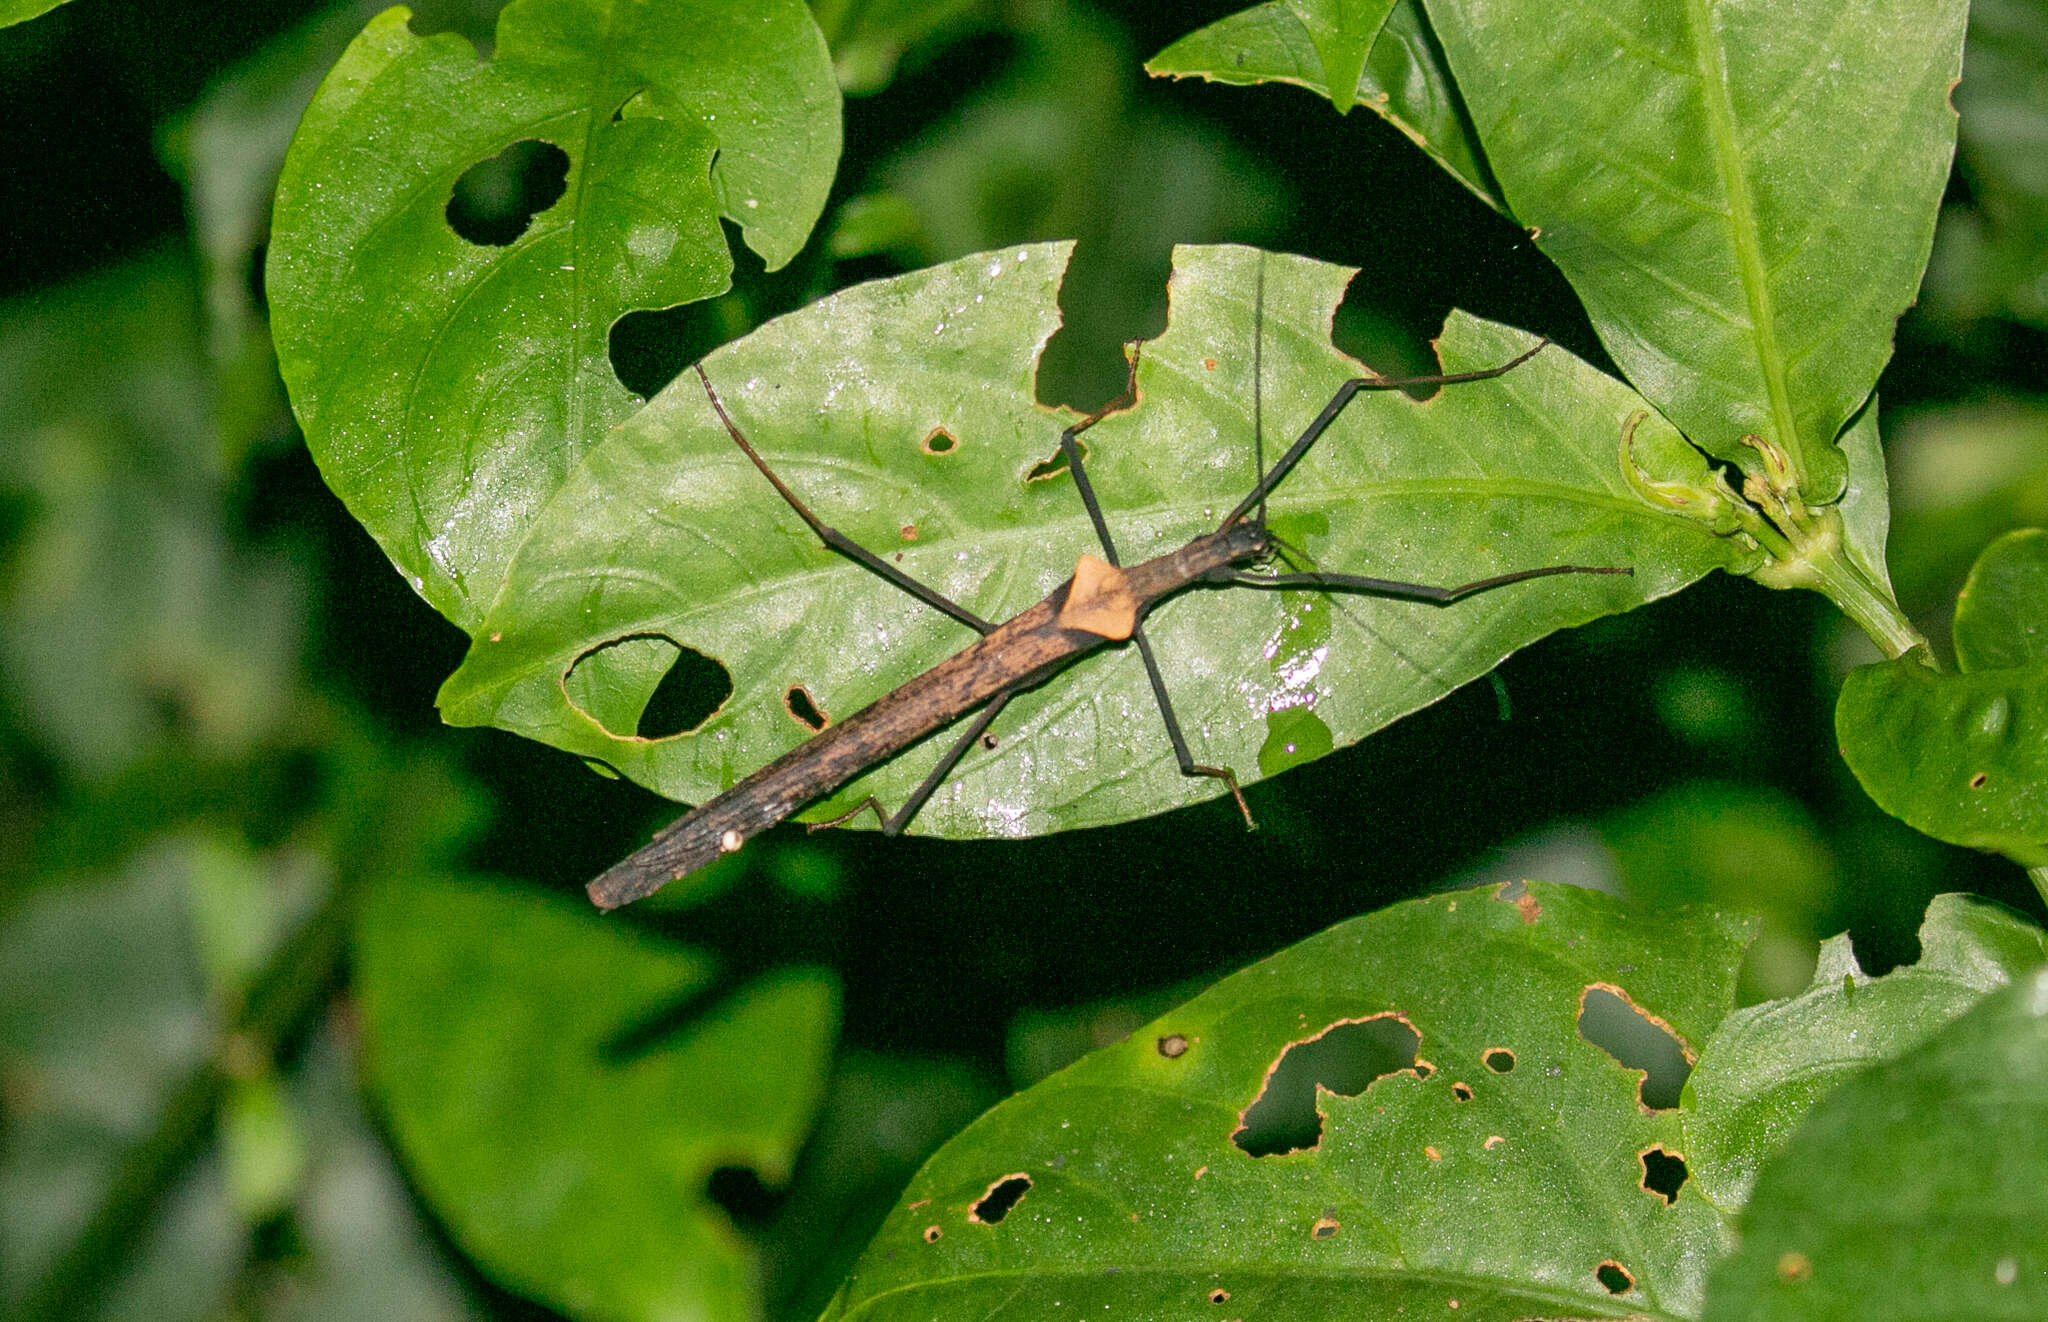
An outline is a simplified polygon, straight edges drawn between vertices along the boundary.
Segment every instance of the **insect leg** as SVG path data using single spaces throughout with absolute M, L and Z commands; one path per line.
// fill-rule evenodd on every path
M 1196 763 L 1176 717 L 1159 667 L 1141 622 L 1132 627 L 1131 637 L 1139 652 L 1182 775 L 1221 780 L 1229 790 L 1250 829 L 1257 829 L 1233 770 Z M 1095 415 L 1061 433 L 1061 445 L 1085 507 L 1094 526 L 1107 561 L 1113 566 L 1121 563 L 1099 503 L 1085 471 L 1083 459 L 1074 437 L 1101 416 Z
M 873 810 L 885 836 L 895 836 L 905 828 L 973 744 L 980 740 L 1011 696 L 1004 692 L 988 703 L 901 807 L 893 814 L 885 814 L 881 804 L 873 795 L 867 796 L 850 810 L 831 820 L 810 824 L 807 829 L 815 831 L 841 826 L 864 811 Z
M 807 505 L 774 473 L 733 422 L 700 363 L 695 367 L 711 404 L 728 434 L 792 509 L 829 548 L 862 565 L 913 596 L 984 635 L 994 632 L 995 626 L 851 540 L 839 531 L 824 524 Z

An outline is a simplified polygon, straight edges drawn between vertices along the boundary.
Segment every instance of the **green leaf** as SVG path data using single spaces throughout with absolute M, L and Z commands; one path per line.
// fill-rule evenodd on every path
M 1825 1318 L 1880 1322 L 1949 1318 L 1986 1322 L 2030 1322 L 2048 1314 L 2048 1004 L 2048 970 L 2041 970 L 1990 997 L 1922 1049 L 1873 1067 L 1849 1081 L 1797 1132 L 1784 1154 L 1763 1171 L 1743 1221 L 1740 1248 L 1714 1271 L 1705 1317 L 1711 1322 L 1810 1322 Z
M 1731 1004 L 1748 923 L 1711 911 L 1647 912 L 1596 892 L 1537 884 L 1434 895 L 1345 923 L 1228 978 L 1180 1008 L 999 1106 L 949 1143 L 911 1183 L 826 1317 L 881 1319 L 971 1316 L 1354 1319 L 1690 1316 L 1727 1228 L 1722 1212 L 1683 1188 L 1674 1204 L 1645 1187 L 1641 1151 L 1683 1151 L 1681 1112 L 1647 1110 L 1637 1101 L 1640 1076 L 1579 1033 L 1581 1002 L 1591 986 L 1617 987 L 1687 1044 L 1703 1043 Z M 1292 1047 L 1348 1025 L 1401 1039 L 1385 1060 L 1296 1079 L 1306 1148 L 1254 1158 L 1233 1139 Z M 1011 1179 L 1030 1182 L 997 1225 L 973 1209 Z M 1597 1274 L 1610 1261 L 1634 1280 L 1613 1293 Z
M 1333 79 L 1311 31 L 1288 0 L 1271 0 L 1220 20 L 1174 43 L 1145 63 L 1153 76 L 1198 77 L 1235 86 L 1279 82 L 1301 86 L 1346 108 L 1361 103 L 1399 129 L 1491 208 L 1504 209 L 1455 87 L 1418 0 L 1395 0 L 1358 76 L 1348 83 Z
M 1835 727 L 1842 754 L 1870 797 L 1887 812 L 1938 839 L 1975 848 L 1997 850 L 2031 868 L 2048 864 L 2048 659 L 2017 668 L 1944 676 L 1911 655 L 1888 663 L 1863 667 L 1848 675 L 1836 704 Z
M 1942 895 L 1933 900 L 1919 932 L 1922 954 L 1918 963 L 1874 979 L 1862 972 L 1845 936 L 1825 942 L 1811 985 L 1802 994 L 1741 1009 L 1729 1015 L 1703 1049 L 1686 1088 L 1687 1142 L 1684 1154 L 1699 1192 L 1717 1207 L 1732 1210 L 1746 1203 L 1758 1171 L 1808 1114 L 1857 1069 L 1913 1051 L 1982 999 L 2024 975 L 2048 957 L 2048 939 L 2040 929 L 1993 903 L 1961 895 Z
M 789 261 L 817 220 L 839 152 L 839 106 L 823 41 L 799 0 L 767 0 L 744 6 L 705 0 L 517 0 L 502 13 L 494 58 L 480 63 L 460 36 L 414 37 L 400 8 L 375 18 L 331 72 L 303 119 L 280 178 L 268 283 L 281 370 L 309 442 L 330 482 L 424 597 L 465 629 L 478 623 L 525 528 L 587 449 L 638 406 L 608 363 L 608 330 L 624 312 L 699 300 L 725 288 L 732 261 L 716 219 L 730 216 L 772 267 Z M 524 142 L 539 165 L 567 160 L 558 195 L 504 246 L 467 241 L 453 229 L 446 211 L 464 173 Z
M 1735 543 L 1638 495 L 1617 462 L 1625 422 L 1644 410 L 1620 384 L 1553 347 L 1498 381 L 1451 386 L 1422 404 L 1395 390 L 1360 395 L 1272 499 L 1272 528 L 1324 568 L 1445 585 L 1555 563 L 1633 567 L 1634 576 L 1550 578 L 1481 595 L 1449 608 L 1360 596 L 1242 590 L 1189 593 L 1155 611 L 1147 627 L 1198 760 L 1253 776 L 1273 723 L 1303 708 L 1329 731 L 1330 745 L 1293 730 L 1296 747 L 1344 745 L 1444 695 L 1542 634 L 1663 596 L 1744 554 Z M 591 453 L 521 550 L 502 598 L 440 698 L 446 720 L 496 724 L 604 762 L 674 798 L 701 802 L 810 735 L 787 703 L 794 688 L 830 719 L 849 715 L 965 645 L 969 631 L 820 545 L 731 444 L 693 375 L 678 382 Z M 819 517 L 988 620 L 1006 619 L 1047 595 L 1097 543 L 1068 473 L 1051 463 L 1062 419 L 1032 402 L 1032 360 L 1055 326 L 1062 244 L 998 252 L 838 293 L 709 356 L 704 366 L 738 425 Z M 1142 348 L 1138 405 L 1084 435 L 1090 477 L 1127 562 L 1163 553 L 1214 527 L 1254 480 L 1252 360 L 1263 262 L 1266 455 L 1308 423 L 1359 365 L 1333 350 L 1327 331 L 1349 270 L 1227 246 L 1180 250 L 1167 334 Z M 916 820 L 919 830 L 952 836 L 1023 835 L 1143 816 L 1218 792 L 1179 774 L 1137 656 L 1116 648 L 1013 700 L 994 728 L 998 747 L 974 749 Z M 621 663 L 617 640 L 652 635 L 720 661 L 733 695 L 692 732 L 645 739 L 572 704 L 577 671 Z M 1448 326 L 1441 349 L 1449 370 L 1502 364 L 1532 344 L 1525 334 L 1460 316 Z M 848 808 L 865 792 L 898 803 L 936 756 L 928 749 L 882 767 L 833 802 Z M 1687 450 L 1660 420 L 1639 429 Z
M 1879 438 L 1877 401 L 1875 397 L 1838 440 L 1846 462 L 1845 486 L 1837 507 L 1842 519 L 1844 550 L 1863 575 L 1889 595 L 1893 593 L 1886 554 L 1891 512 L 1885 457 Z
M 158 254 L 122 264 L 76 283 L 0 308 L 0 503 L 13 505 L 20 523 L 0 565 L 0 671 L 22 727 L 69 777 L 104 781 L 169 746 L 216 759 L 244 756 L 291 718 L 304 588 L 289 561 L 241 552 L 227 538 L 226 487 L 206 364 L 197 329 L 198 298 L 192 273 L 182 260 Z
M 1956 118 L 1945 97 L 1960 72 L 1964 0 L 1797 0 L 1755 8 L 1640 0 L 1531 6 L 1511 0 L 1430 0 L 1429 13 L 1510 207 L 1573 283 L 1609 351 L 1631 381 L 1695 442 L 1717 457 L 1763 471 L 1740 438 L 1755 433 L 1787 453 L 1802 498 L 1826 504 L 1841 493 L 1848 467 L 1835 438 L 1866 400 L 1890 352 L 1894 323 L 1918 289 L 1952 152 Z
M 61 5 L 68 0 L 0 0 L 0 29 L 32 19 Z
M 1977 560 L 1958 598 L 1952 633 L 1959 664 L 1965 672 L 2018 668 L 2048 662 L 2048 529 L 2034 528 L 2013 531 L 1993 542 Z
M 359 920 L 357 958 L 372 1081 L 415 1181 L 460 1242 L 497 1280 L 580 1317 L 609 1319 L 746 1318 L 755 1315 L 754 1254 L 707 1195 L 707 1181 L 718 1166 L 750 1165 L 771 1185 L 785 1181 L 823 1090 L 836 1017 L 834 988 L 826 976 L 797 969 L 769 975 L 704 1007 L 687 1029 L 634 1043 L 710 982 L 708 961 L 551 899 L 441 880 L 411 880 L 378 889 Z

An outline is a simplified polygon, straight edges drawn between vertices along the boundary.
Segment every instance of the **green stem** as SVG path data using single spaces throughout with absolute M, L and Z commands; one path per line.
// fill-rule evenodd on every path
M 1909 621 L 1889 594 L 1859 568 L 1831 546 L 1809 552 L 1807 558 L 1816 576 L 1818 590 L 1828 597 L 1875 642 L 1891 660 L 1918 649 L 1927 650 L 1927 641 Z

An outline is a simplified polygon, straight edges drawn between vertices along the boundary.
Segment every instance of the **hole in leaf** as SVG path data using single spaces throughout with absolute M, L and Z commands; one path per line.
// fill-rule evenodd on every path
M 1066 474 L 1070 466 L 1064 447 L 1056 450 L 1051 457 L 1028 470 L 1025 481 L 1029 483 L 1051 480 Z M 1076 444 L 1080 449 L 1085 464 L 1088 454 L 1085 444 L 1077 440 Z
M 722 663 L 661 634 L 630 635 L 591 649 L 578 658 L 564 678 L 564 690 L 572 706 L 597 723 L 614 738 L 661 739 L 697 729 L 719 710 L 733 692 L 732 678 Z
M 1516 1067 L 1517 1059 L 1513 1051 L 1506 1048 L 1490 1048 L 1483 1053 L 1482 1060 L 1486 1067 L 1494 1073 L 1503 1074 L 1510 1072 Z
M 823 730 L 829 722 L 829 718 L 814 702 L 806 689 L 801 684 L 790 688 L 785 696 L 785 704 L 792 717 L 813 731 Z
M 1219 1305 L 1228 1301 L 1232 1295 L 1226 1290 L 1218 1288 L 1211 1291 L 1207 1297 L 1209 1302 L 1213 1305 Z
M 1334 1218 L 1326 1216 L 1317 1221 L 1311 1228 L 1312 1237 L 1318 1239 L 1327 1239 L 1333 1237 L 1341 1227 L 1341 1223 Z
M 1654 1147 L 1639 1154 L 1644 1171 L 1640 1186 L 1647 1191 L 1662 1196 L 1668 1204 L 1675 1204 L 1680 1190 L 1690 1174 L 1684 1160 L 1660 1147 Z
M 991 1185 L 982 1198 L 973 1205 L 968 1219 L 976 1223 L 993 1225 L 1001 1222 L 1032 1187 L 1033 1181 L 1025 1173 L 1016 1173 L 1003 1177 Z
M 1473 1089 L 1467 1084 L 1461 1081 L 1452 1083 L 1452 1092 L 1454 1099 L 1460 1102 L 1470 1101 L 1474 1095 Z
M 786 1194 L 767 1187 L 753 1168 L 737 1165 L 714 1168 L 707 1182 L 707 1197 L 725 1211 L 736 1227 L 750 1231 L 764 1231 L 771 1225 L 786 1199 Z
M 1188 1040 L 1184 1035 L 1176 1033 L 1159 1038 L 1157 1042 L 1158 1053 L 1163 1057 L 1173 1059 L 1184 1055 L 1188 1049 Z
M 985 750 L 994 751 L 999 745 L 998 737 L 991 733 L 984 733 L 980 741 L 982 746 Z
M 643 398 L 650 398 L 668 385 L 692 363 L 718 345 L 714 302 L 695 302 L 666 308 L 632 310 L 619 317 L 608 331 L 608 357 L 616 378 L 626 389 Z
M 943 1232 L 940 1226 L 935 1224 L 926 1227 L 922 1233 L 922 1237 L 926 1243 L 936 1243 L 942 1236 Z
M 945 428 L 941 426 L 933 429 L 921 442 L 921 448 L 925 454 L 936 455 L 948 453 L 957 448 L 958 440 Z
M 1980 772 L 1972 776 L 1968 783 L 1969 787 L 1973 789 L 1981 789 L 1988 781 L 1988 773 Z
M 1596 1276 L 1602 1286 L 1615 1295 L 1623 1294 L 1633 1288 L 1634 1282 L 1632 1275 L 1620 1264 L 1612 1260 L 1606 1260 L 1596 1270 Z
M 473 165 L 456 181 L 444 214 L 456 234 L 472 244 L 503 247 L 512 244 L 527 231 L 534 216 L 554 205 L 564 195 L 570 162 L 567 153 L 552 143 L 530 138 L 512 144 L 496 155 Z
M 1356 1096 L 1381 1077 L 1414 1068 L 1421 1035 L 1401 1016 L 1391 1013 L 1333 1024 L 1315 1037 L 1292 1044 L 1275 1061 L 1257 1098 L 1245 1111 L 1231 1140 L 1251 1156 L 1264 1157 L 1313 1147 L 1320 1141 L 1323 1119 L 1317 1104 L 1319 1088 L 1339 1095 Z
M 1675 1108 L 1691 1068 L 1691 1056 L 1669 1027 L 1636 1007 L 1618 987 L 1593 983 L 1582 996 L 1578 1027 L 1584 1039 L 1608 1053 L 1626 1068 L 1644 1072 L 1638 1087 L 1639 1102 L 1648 1109 L 1659 1110 Z

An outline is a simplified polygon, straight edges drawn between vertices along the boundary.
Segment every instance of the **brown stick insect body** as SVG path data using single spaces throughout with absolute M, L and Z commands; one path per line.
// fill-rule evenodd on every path
M 1359 377 L 1346 382 L 1311 424 L 1218 526 L 1175 551 L 1122 568 L 1075 438 L 1133 397 L 1129 395 L 1063 431 L 1060 444 L 1105 554 L 1081 556 L 1075 574 L 1046 598 L 1000 625 L 990 624 L 824 524 L 772 471 L 731 420 L 700 364 L 697 370 L 712 407 L 736 444 L 824 543 L 982 634 L 980 639 L 865 708 L 824 730 L 659 832 L 649 844 L 588 883 L 588 894 L 607 911 L 640 898 L 741 847 L 747 840 L 978 708 L 981 712 L 902 807 L 890 816 L 870 797 L 854 813 L 873 808 L 889 835 L 903 828 L 1015 693 L 1032 688 L 1100 647 L 1127 639 L 1137 643 L 1183 774 L 1222 779 L 1252 824 L 1233 772 L 1194 763 L 1141 625 L 1146 612 L 1161 601 L 1198 583 L 1363 591 L 1446 604 L 1468 595 L 1522 580 L 1558 574 L 1632 572 L 1628 569 L 1555 566 L 1514 572 L 1447 588 L 1333 573 L 1247 573 L 1247 567 L 1268 561 L 1277 547 L 1263 520 L 1265 499 L 1360 390 L 1475 381 L 1501 376 L 1541 350 L 1543 342 L 1512 361 L 1492 369 L 1420 378 Z

